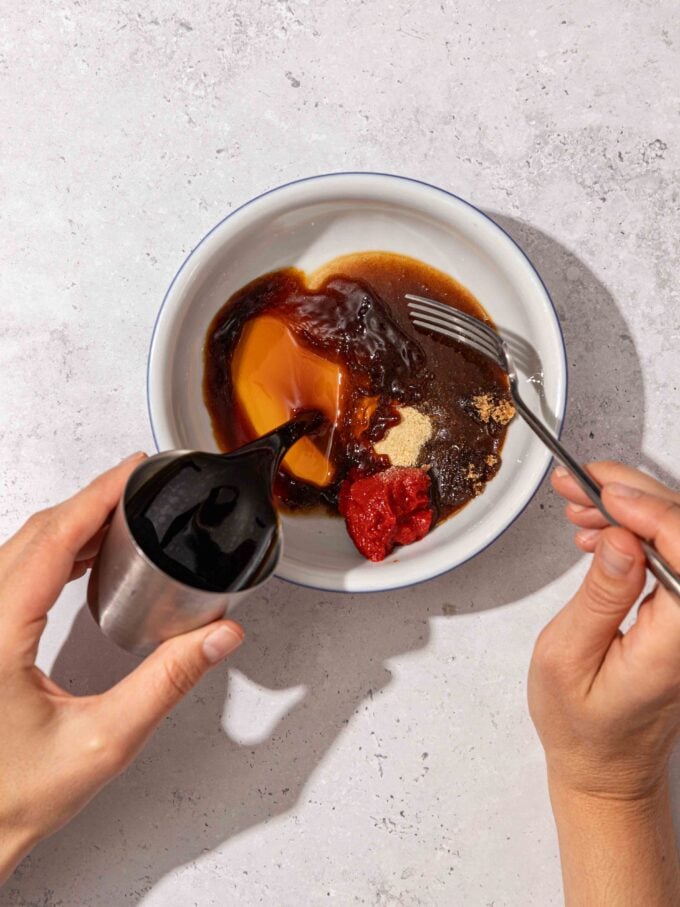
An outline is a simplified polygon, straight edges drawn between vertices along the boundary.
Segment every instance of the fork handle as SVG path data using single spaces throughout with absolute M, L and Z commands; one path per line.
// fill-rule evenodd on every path
M 570 471 L 593 504 L 611 525 L 621 525 L 608 512 L 604 506 L 601 495 L 601 485 L 575 460 L 558 440 L 524 403 L 516 389 L 511 387 L 513 400 L 517 410 L 529 426 L 552 453 L 556 460 Z M 680 578 L 671 566 L 654 548 L 647 540 L 639 539 L 645 554 L 650 571 L 661 584 L 680 599 Z

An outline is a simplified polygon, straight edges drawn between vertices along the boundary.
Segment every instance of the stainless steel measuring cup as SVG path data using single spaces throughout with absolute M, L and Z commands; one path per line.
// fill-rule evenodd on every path
M 282 546 L 281 526 L 277 515 L 275 543 L 258 571 L 254 584 L 236 592 L 211 592 L 182 583 L 170 576 L 154 564 L 141 549 L 131 533 L 126 514 L 126 503 L 139 488 L 174 458 L 191 452 L 179 450 L 160 453 L 142 462 L 131 475 L 113 515 L 111 524 L 91 573 L 87 595 L 89 608 L 104 634 L 123 648 L 141 655 L 146 654 L 165 639 L 196 628 L 222 617 L 225 612 L 265 582 L 273 573 L 281 556 Z

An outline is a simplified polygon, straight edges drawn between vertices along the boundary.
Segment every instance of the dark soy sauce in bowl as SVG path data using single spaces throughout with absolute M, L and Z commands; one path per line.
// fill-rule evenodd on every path
M 343 369 L 344 402 L 319 438 L 335 471 L 331 481 L 319 486 L 283 468 L 276 477 L 276 498 L 289 510 L 310 510 L 320 505 L 332 513 L 337 512 L 339 490 L 344 479 L 357 472 L 371 474 L 389 465 L 372 447 L 400 419 L 396 407 L 414 406 L 431 419 L 435 429 L 415 466 L 429 466 L 441 519 L 447 518 L 475 497 L 498 470 L 507 426 L 479 418 L 470 402 L 477 396 L 489 395 L 495 401 L 509 400 L 508 380 L 502 371 L 482 355 L 436 333 L 422 332 L 411 323 L 405 293 L 434 297 L 495 327 L 478 300 L 452 277 L 409 257 L 381 251 L 351 254 L 328 263 L 311 277 L 291 267 L 262 275 L 232 295 L 216 315 L 206 335 L 204 367 L 204 397 L 219 448 L 230 451 L 258 435 L 241 401 L 235 376 L 240 347 L 252 326 L 265 315 L 283 323 L 299 344 L 292 357 L 307 348 Z M 299 409 L 316 406 L 315 386 L 302 384 L 289 399 Z M 368 424 L 357 429 L 362 401 L 374 401 Z M 268 375 L 271 396 L 290 395 L 291 387 L 277 388 L 275 375 Z M 261 349 L 257 354 L 270 363 L 272 350 Z

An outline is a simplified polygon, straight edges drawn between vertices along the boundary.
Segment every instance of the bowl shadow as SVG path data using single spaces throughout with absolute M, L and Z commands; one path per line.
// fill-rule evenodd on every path
M 545 481 L 524 513 L 493 546 L 450 573 L 422 585 L 381 594 L 339 595 L 299 587 L 274 580 L 230 614 L 245 625 L 248 639 L 228 665 L 214 670 L 162 725 L 139 760 L 104 791 L 71 824 L 34 851 L 5 890 L 10 898 L 50 889 L 54 898 L 73 905 L 90 903 L 95 890 L 99 903 L 112 904 L 140 900 L 167 872 L 215 848 L 232 837 L 291 810 L 304 795 L 305 786 L 354 714 L 392 680 L 386 660 L 427 646 L 430 618 L 495 609 L 534 594 L 573 566 L 579 557 L 571 542 L 571 530 L 561 518 L 561 505 Z M 563 440 L 580 460 L 610 457 L 644 465 L 663 479 L 667 478 L 643 452 L 644 392 L 640 362 L 628 328 L 608 290 L 576 256 L 545 233 L 521 221 L 494 213 L 489 215 L 520 243 L 536 266 L 550 292 L 563 325 L 570 369 L 570 396 Z M 105 690 L 134 666 L 137 660 L 107 642 L 83 606 L 52 668 L 53 679 L 76 694 Z M 231 667 L 269 691 L 304 686 L 305 692 L 259 743 L 241 744 L 223 728 L 223 712 L 229 697 L 228 671 Z

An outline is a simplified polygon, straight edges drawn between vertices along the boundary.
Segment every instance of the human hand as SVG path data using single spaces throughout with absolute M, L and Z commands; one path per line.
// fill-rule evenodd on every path
M 646 580 L 645 560 L 637 536 L 650 539 L 676 569 L 680 566 L 680 495 L 643 473 L 617 463 L 596 463 L 588 468 L 603 486 L 604 505 L 622 527 L 610 527 L 565 469 L 554 470 L 553 487 L 568 501 L 566 516 L 579 528 L 575 541 L 582 550 L 595 553 L 589 572 L 575 596 L 542 632 L 536 645 L 529 676 L 529 707 L 545 749 L 551 778 L 569 788 L 603 797 L 633 799 L 645 796 L 661 783 L 672 747 L 680 729 L 680 601 L 659 586 L 642 603 L 634 626 L 623 636 L 618 628 L 640 595 Z
M 667 763 L 680 727 L 680 601 L 660 586 L 642 601 L 635 624 L 623 635 L 619 625 L 640 596 L 646 581 L 645 561 L 638 537 L 649 539 L 676 569 L 680 564 L 680 496 L 645 474 L 617 463 L 596 463 L 588 468 L 603 486 L 603 504 L 622 527 L 609 527 L 565 469 L 553 473 L 553 487 L 568 500 L 567 516 L 579 529 L 575 541 L 582 550 L 595 553 L 588 574 L 573 598 L 539 635 L 529 673 L 529 706 L 546 753 L 550 793 L 559 839 L 567 907 L 663 907 L 680 903 L 680 878 L 667 779 Z
M 36 514 L 0 549 L 0 724 L 4 731 L 0 740 L 0 884 L 38 840 L 51 834 L 79 812 L 100 789 L 127 766 L 143 746 L 158 723 L 210 668 L 236 649 L 244 639 L 241 627 L 233 621 L 222 620 L 165 642 L 124 679 L 102 695 L 75 697 L 63 690 L 34 665 L 39 642 L 47 621 L 47 614 L 67 582 L 86 573 L 99 548 L 107 520 L 118 501 L 130 473 L 142 457 L 140 453 L 97 478 L 89 486 L 62 504 Z

